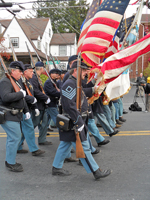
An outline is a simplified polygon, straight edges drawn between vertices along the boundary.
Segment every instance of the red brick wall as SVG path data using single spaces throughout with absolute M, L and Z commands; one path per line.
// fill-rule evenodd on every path
M 136 76 L 137 78 L 141 72 L 143 72 L 144 69 L 147 68 L 148 64 L 148 60 L 150 57 L 150 52 L 148 53 L 143 56 L 143 69 L 142 66 L 142 57 L 138 58 L 137 71 L 136 70 L 136 62 L 133 63 L 130 68 L 130 78 L 132 81 L 135 80 Z M 143 31 L 144 27 L 141 25 L 140 24 L 139 31 L 139 38 L 140 40 L 143 36 Z M 150 27 L 149 25 L 149 29 L 150 31 Z

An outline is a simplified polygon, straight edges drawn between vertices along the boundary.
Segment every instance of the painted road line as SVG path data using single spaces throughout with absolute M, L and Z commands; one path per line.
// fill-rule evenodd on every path
M 150 131 L 146 130 L 148 131 L 121 131 L 117 134 L 114 136 L 145 136 L 143 135 L 147 136 L 145 135 L 150 135 Z M 57 132 L 54 132 L 50 133 L 51 134 L 46 136 L 48 137 L 59 137 L 59 133 Z M 0 137 L 7 137 L 6 133 L 0 133 Z M 109 136 L 103 132 L 100 132 L 102 136 Z M 38 137 L 39 135 L 39 133 L 35 133 L 35 137 Z

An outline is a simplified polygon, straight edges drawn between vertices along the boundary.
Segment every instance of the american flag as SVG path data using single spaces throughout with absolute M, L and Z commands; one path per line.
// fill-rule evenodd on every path
M 102 0 L 93 0 L 93 1 L 88 12 L 82 28 L 80 36 L 78 42 L 77 55 L 80 51 L 81 52 L 82 45 L 88 30 L 90 26 L 94 16 L 98 9 L 100 4 L 104 1 Z
M 136 61 L 137 58 L 149 52 L 150 50 L 150 34 L 147 35 L 135 43 L 127 48 L 120 51 L 114 54 L 105 60 L 104 63 L 101 64 L 96 67 L 94 67 L 90 70 L 89 77 L 90 79 L 91 75 L 93 78 L 93 73 L 97 72 L 98 74 L 98 78 L 96 84 L 97 85 L 99 85 L 98 91 L 99 92 L 88 101 L 91 103 L 97 99 L 107 85 L 109 83 L 114 80 L 123 72 L 128 68 L 129 68 L 129 65 Z
M 82 57 L 86 63 L 87 63 L 92 66 L 95 66 L 100 63 L 100 59 L 104 56 L 107 51 L 108 48 L 118 27 L 129 2 L 129 0 L 124 1 L 122 0 L 104 0 L 102 4 L 100 5 L 98 10 L 94 16 L 83 43 L 81 50 Z
M 123 20 L 123 17 L 122 19 L 118 28 L 119 29 L 117 29 L 112 41 L 111 42 L 109 47 L 105 55 L 105 58 L 107 58 L 117 52 L 120 48 L 121 47 L 120 42 L 122 42 L 124 37 L 126 33 L 126 31 L 128 31 L 134 19 L 135 15 L 132 16 L 128 18 Z

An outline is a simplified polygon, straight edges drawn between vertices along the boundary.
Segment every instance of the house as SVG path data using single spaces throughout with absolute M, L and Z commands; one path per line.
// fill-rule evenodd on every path
M 38 60 L 37 56 L 35 52 L 36 51 L 43 62 L 46 62 L 47 66 L 45 51 L 48 56 L 49 60 L 50 60 L 49 56 L 51 52 L 51 55 L 57 57 L 57 61 L 54 57 L 57 67 L 61 67 L 62 64 L 64 67 L 67 65 L 67 61 L 70 55 L 76 53 L 76 33 L 54 34 L 53 32 L 51 23 L 50 18 L 43 18 L 17 19 L 15 16 L 13 19 L 9 20 L 0 20 L 0 33 L 5 39 L 4 43 L 3 43 L 6 48 L 8 48 L 8 53 L 13 53 L 11 52 L 10 43 L 8 37 L 9 36 L 14 48 L 17 58 L 24 63 L 30 63 L 30 59 L 26 44 L 26 42 L 28 46 L 33 57 L 35 64 Z M 12 55 L 11 58 L 7 64 L 8 65 L 13 59 Z M 53 65 L 51 61 L 50 61 L 50 65 L 53 69 Z M 58 40 L 56 45 L 55 39 Z M 58 48 L 61 51 L 57 51 Z M 64 39 L 59 39 L 61 38 L 66 38 Z M 66 53 L 65 49 L 67 49 Z
M 76 34 L 74 33 L 61 33 L 59 34 L 53 34 L 52 38 L 50 42 L 50 51 L 56 60 L 60 60 L 61 62 L 61 64 L 60 65 L 65 68 L 67 67 L 68 59 L 70 56 L 76 54 L 77 45 L 75 44 L 77 43 L 76 38 Z
M 11 53 L 11 50 L 9 41 L 8 36 L 9 36 L 15 50 L 17 58 L 25 63 L 29 62 L 30 60 L 26 44 L 27 43 L 35 61 L 37 61 L 37 56 L 36 58 L 35 49 L 43 61 L 45 59 L 44 48 L 45 47 L 48 54 L 49 50 L 49 45 L 51 38 L 53 34 L 51 27 L 51 23 L 49 18 L 45 18 L 27 19 L 18 19 L 15 17 L 11 20 L 0 20 L 2 31 L 3 37 L 5 38 L 4 45 L 4 46 L 8 48 L 8 53 L 12 54 Z

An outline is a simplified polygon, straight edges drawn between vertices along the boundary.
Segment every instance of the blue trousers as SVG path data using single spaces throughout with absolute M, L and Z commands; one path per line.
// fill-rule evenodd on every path
M 115 128 L 116 125 L 115 124 L 111 118 L 111 111 L 108 105 L 103 105 L 103 111 L 105 115 L 108 122 L 112 128 Z
M 48 107 L 47 109 L 47 113 L 51 118 L 55 124 L 56 126 L 56 119 L 58 114 L 58 110 L 57 107 Z
M 112 105 L 110 107 L 111 113 L 111 117 L 114 123 L 116 124 L 115 113 L 116 112 L 114 104 L 112 102 Z
M 39 116 L 35 116 L 35 112 L 33 109 L 31 114 L 32 118 L 32 123 L 33 121 L 34 128 L 38 126 L 39 132 L 38 143 L 42 143 L 46 141 L 47 129 L 47 117 L 46 110 L 42 111 L 40 111 L 40 115 Z
M 22 133 L 23 133 L 20 144 L 18 150 L 22 150 L 22 144 L 25 138 L 26 140 L 26 141 L 28 145 L 30 152 L 33 152 L 38 150 L 39 149 L 35 142 L 35 135 L 33 123 L 31 118 L 27 120 L 25 120 L 25 116 L 23 113 L 23 120 L 21 122 Z
M 116 112 L 115 113 L 115 119 L 119 120 L 119 106 L 118 102 L 113 102 L 113 103 L 115 107 Z
M 95 123 L 95 120 L 90 118 L 88 120 L 88 131 L 91 132 L 91 133 L 94 137 L 97 143 L 99 143 L 105 140 L 105 138 L 100 134 L 98 129 Z
M 92 153 L 96 151 L 95 147 L 93 147 L 89 134 L 89 132 L 87 132 L 87 141 L 89 145 L 89 147 Z
M 119 117 L 123 116 L 123 106 L 122 99 L 120 98 L 118 99 L 119 111 Z
M 76 148 L 76 143 L 74 142 L 68 142 L 60 141 L 60 143 L 56 152 L 56 154 L 53 162 L 53 166 L 56 168 L 62 168 L 63 166 L 64 160 L 67 156 L 71 150 L 72 146 L 73 146 L 75 150 Z M 87 141 L 83 141 L 85 142 L 82 142 L 83 149 L 86 156 L 86 160 L 85 158 L 82 158 L 80 159 L 84 167 L 88 174 L 89 173 L 96 171 L 99 167 L 93 157 L 91 153 L 91 150 L 89 149 L 89 145 Z
M 96 113 L 95 111 L 94 115 L 96 115 L 96 116 L 103 128 L 107 135 L 109 135 L 109 134 L 114 132 L 114 131 L 109 124 L 104 114 L 102 113 Z
M 90 137 L 88 131 L 87 134 L 87 141 L 90 149 L 92 153 L 96 151 L 95 147 L 93 147 Z M 66 158 L 70 158 L 71 156 L 71 149 L 70 151 L 66 157 Z M 71 147 L 72 149 L 72 144 Z
M 15 164 L 16 162 L 16 157 L 17 151 L 21 138 L 21 133 L 20 122 L 8 121 L 7 121 L 3 124 L 1 124 L 2 127 L 5 131 L 7 135 L 6 146 L 6 161 L 10 164 Z

